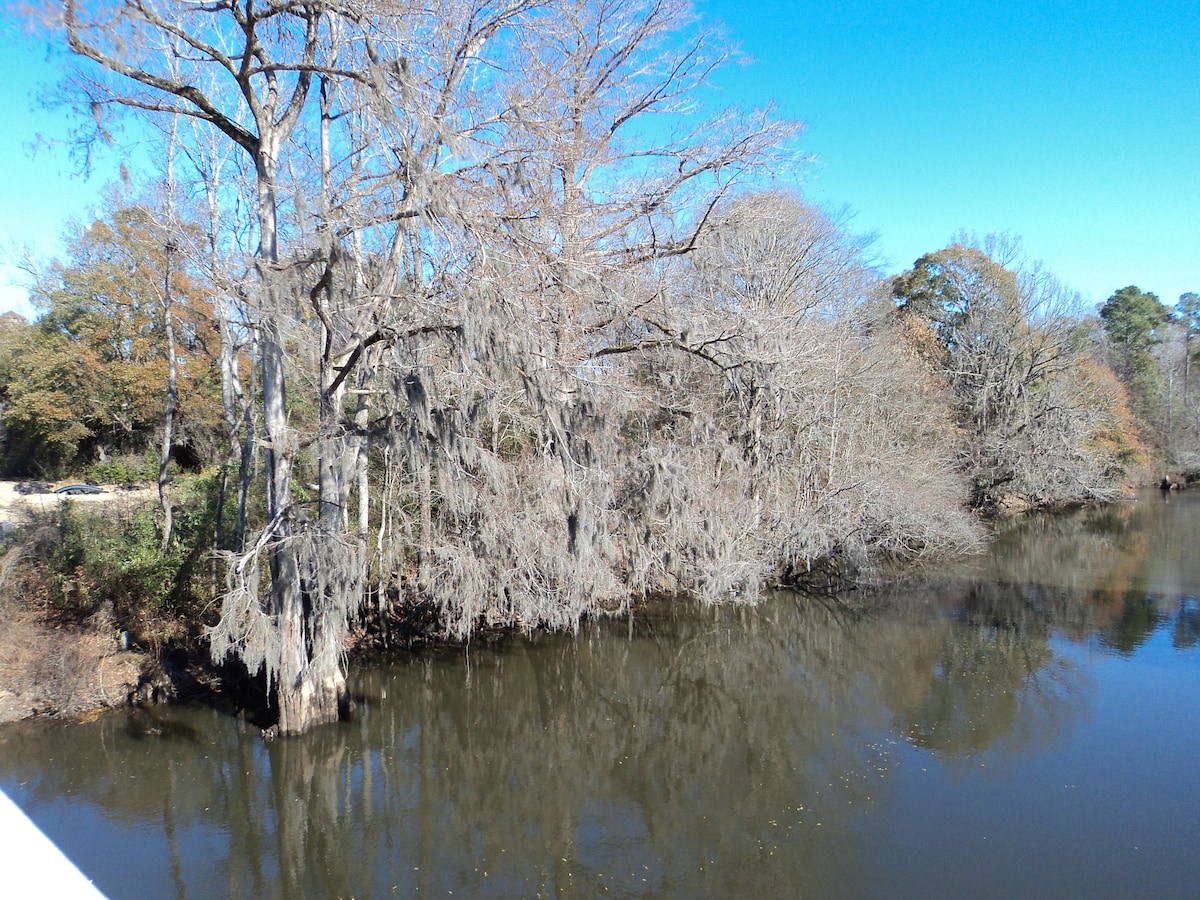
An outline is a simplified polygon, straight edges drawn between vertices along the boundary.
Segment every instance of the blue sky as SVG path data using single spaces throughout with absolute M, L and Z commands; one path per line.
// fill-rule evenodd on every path
M 876 251 L 887 272 L 904 271 L 919 255 L 945 246 L 957 230 L 1008 231 L 1023 236 L 1026 250 L 1095 304 L 1126 284 L 1135 284 L 1172 305 L 1183 291 L 1200 291 L 1200 4 L 1197 0 L 1040 2 L 807 2 L 699 0 L 699 9 L 726 22 L 727 32 L 755 62 L 717 77 L 723 101 L 754 105 L 774 100 L 784 114 L 807 122 L 801 149 L 817 157 L 798 174 L 810 198 L 855 210 L 854 228 L 877 233 Z M 110 153 L 92 180 L 79 180 L 61 148 L 30 157 L 27 146 L 38 132 L 62 136 L 64 117 L 34 108 L 31 92 L 56 78 L 44 48 L 8 30 L 2 35 L 5 127 L 0 133 L 0 252 L 26 242 L 44 254 L 56 252 L 62 227 L 71 216 L 83 216 L 122 160 Z M 0 270 L 0 310 L 22 308 L 23 290 L 8 285 L 12 267 Z
M 723 79 L 731 99 L 773 98 L 784 112 L 809 123 L 803 146 L 819 157 L 803 180 L 809 196 L 854 208 L 856 227 L 878 233 L 877 250 L 891 273 L 905 269 L 921 254 L 944 247 L 958 229 L 1012 232 L 1023 236 L 1026 250 L 1090 300 L 1100 303 L 1118 288 L 1134 283 L 1172 305 L 1183 291 L 1200 291 L 1200 2 L 1013 0 L 1006 2 L 746 2 L 706 0 L 702 7 L 725 21 L 730 33 L 758 63 Z

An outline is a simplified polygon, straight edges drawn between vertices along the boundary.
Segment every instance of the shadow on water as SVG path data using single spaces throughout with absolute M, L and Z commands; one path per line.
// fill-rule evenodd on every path
M 299 738 L 264 744 L 238 722 L 203 708 L 132 711 L 69 727 L 24 726 L 0 733 L 0 781 L 112 896 L 209 897 L 384 896 L 451 892 L 479 896 L 826 896 L 870 854 L 859 827 L 898 803 L 893 784 L 913 751 L 948 761 L 1039 754 L 1063 745 L 1095 690 L 1088 672 L 1054 648 L 1061 639 L 1131 654 L 1158 628 L 1170 627 L 1177 646 L 1195 647 L 1200 617 L 1196 579 L 1161 509 L 1138 505 L 1032 518 L 1005 531 L 993 553 L 854 596 L 853 605 L 786 593 L 756 608 L 664 606 L 639 611 L 631 621 L 589 621 L 577 635 L 504 640 L 452 654 L 421 654 L 354 673 L 351 688 L 361 700 L 354 720 Z M 120 861 L 137 835 L 140 880 L 132 894 Z
M 125 730 L 128 735 L 138 740 L 153 738 L 164 740 L 176 740 L 187 741 L 198 745 L 202 743 L 200 730 L 186 723 L 165 715 L 152 707 L 135 706 L 125 714 Z

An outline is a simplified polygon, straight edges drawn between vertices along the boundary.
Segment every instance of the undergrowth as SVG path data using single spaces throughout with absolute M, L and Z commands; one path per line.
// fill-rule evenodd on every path
M 10 538 L 15 563 L 7 576 L 26 605 L 40 611 L 46 619 L 66 623 L 82 623 L 103 608 L 110 610 L 117 629 L 131 632 L 135 638 L 155 645 L 168 639 L 194 637 L 201 626 L 213 592 L 212 540 L 216 502 L 217 477 L 214 472 L 182 478 L 173 486 L 174 532 L 165 549 L 161 542 L 161 512 L 155 500 L 116 497 L 104 503 L 64 502 L 59 509 L 34 515 L 33 521 Z

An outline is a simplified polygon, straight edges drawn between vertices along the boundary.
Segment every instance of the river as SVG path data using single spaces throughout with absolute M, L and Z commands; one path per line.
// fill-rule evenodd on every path
M 302 738 L 265 743 L 240 722 L 203 708 L 164 709 L 152 736 L 124 710 L 85 724 L 27 723 L 0 729 L 0 786 L 110 898 L 491 897 L 1195 897 L 1200 880 L 1200 490 L 1063 515 L 1035 515 L 1008 526 L 985 555 L 912 574 L 901 587 L 831 599 L 781 594 L 754 608 L 655 607 L 626 620 L 587 623 L 577 635 L 505 639 L 419 655 L 352 674 L 359 707 L 353 720 Z

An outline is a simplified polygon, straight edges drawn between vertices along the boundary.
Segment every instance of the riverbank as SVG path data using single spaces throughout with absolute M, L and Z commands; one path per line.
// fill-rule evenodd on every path
M 21 493 L 18 482 L 0 480 L 0 521 L 8 528 L 25 528 L 31 532 L 19 546 L 10 549 L 0 562 L 0 724 L 38 717 L 76 717 L 97 710 L 125 705 L 144 679 L 145 671 L 155 663 L 150 655 L 126 649 L 108 604 L 82 621 L 55 621 L 24 592 L 16 571 L 29 556 L 45 551 L 39 543 L 52 543 L 58 536 L 38 533 L 37 523 L 53 521 L 65 501 L 108 510 L 146 505 L 155 499 L 156 489 L 145 487 L 129 489 L 114 485 L 102 486 L 102 492 L 90 494 Z
M 112 576 L 112 566 L 123 565 L 138 552 L 125 542 L 118 520 L 134 511 L 150 523 L 149 541 L 156 546 L 152 518 L 155 490 L 117 491 L 71 497 L 82 508 L 98 512 L 92 527 L 106 532 L 108 569 L 96 577 L 74 562 L 50 562 L 63 544 L 80 540 L 70 528 L 76 517 L 54 514 L 63 497 L 51 494 L 21 495 L 12 482 L 0 483 L 0 521 L 18 522 L 20 528 L 0 566 L 0 724 L 36 717 L 76 717 L 99 709 L 194 698 L 230 710 L 263 727 L 271 725 L 262 680 L 249 677 L 241 666 L 215 667 L 210 661 L 200 627 L 208 593 L 191 606 L 179 606 L 166 594 L 141 606 L 145 586 L 178 585 L 177 570 L 164 567 L 139 580 Z M 433 603 L 398 602 L 364 611 L 345 650 L 352 659 L 388 655 L 418 645 L 449 641 Z M 833 591 L 852 582 L 853 576 L 837 569 L 834 562 L 811 567 L 804 588 Z
M 144 671 L 152 662 L 146 654 L 124 650 L 109 617 L 101 613 L 79 628 L 51 625 L 38 620 L 32 612 L 13 608 L 7 603 L 8 610 L 0 615 L 0 724 L 36 717 L 75 717 L 100 709 L 125 706 L 142 681 Z

